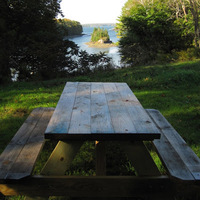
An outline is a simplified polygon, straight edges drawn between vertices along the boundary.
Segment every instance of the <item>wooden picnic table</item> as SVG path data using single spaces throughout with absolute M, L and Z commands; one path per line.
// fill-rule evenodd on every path
M 28 199 L 36 199 L 35 195 L 47 198 L 52 196 L 89 197 L 93 198 L 100 197 L 142 197 L 162 199 L 178 195 L 183 196 L 193 196 L 200 195 L 200 160 L 197 156 L 178 133 L 158 110 L 150 109 L 144 109 L 141 104 L 126 83 L 107 83 L 85 82 L 67 82 L 56 108 L 38 108 L 34 109 L 7 146 L 0 156 L 0 199 L 2 194 L 6 196 L 15 195 L 26 195 Z M 95 141 L 96 153 L 96 176 L 66 176 L 66 172 L 83 143 L 88 140 Z M 126 153 L 136 172 L 136 176 L 106 176 L 106 151 L 107 141 L 114 141 L 120 144 L 121 150 Z M 37 158 L 46 140 L 54 140 L 58 142 L 55 148 L 41 171 L 40 175 L 36 175 L 32 174 Z M 153 144 L 162 163 L 166 170 L 166 175 L 161 174 L 143 141 L 149 141 Z
M 83 141 L 90 140 L 96 141 L 97 160 L 96 169 L 97 175 L 106 175 L 105 142 L 109 140 L 115 141 L 119 141 L 123 149 L 131 156 L 128 157 L 135 157 L 136 154 L 140 155 L 137 159 L 133 159 L 136 164 L 136 170 L 141 175 L 158 175 L 159 173 L 155 164 L 154 163 L 142 141 L 147 141 L 160 138 L 160 132 L 138 100 L 126 83 L 108 83 L 86 82 L 67 82 L 51 119 L 45 132 L 45 138 L 53 140 L 61 140 L 61 141 L 53 153 L 50 160 L 47 163 L 43 171 L 44 174 L 63 174 L 66 170 L 66 165 L 69 165 L 80 147 Z M 60 151 L 64 151 L 66 155 L 61 158 L 67 162 L 60 162 Z M 67 161 L 70 157 L 71 159 Z M 58 165 L 59 162 L 61 166 Z

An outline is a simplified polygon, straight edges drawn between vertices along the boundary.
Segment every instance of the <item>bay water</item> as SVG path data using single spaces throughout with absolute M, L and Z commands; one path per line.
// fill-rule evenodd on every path
M 84 26 L 83 24 L 83 31 L 82 35 L 74 36 L 70 36 L 66 38 L 74 42 L 79 46 L 81 50 L 84 50 L 91 54 L 102 52 L 103 52 L 107 53 L 105 54 L 112 58 L 112 61 L 115 68 L 120 67 L 120 55 L 117 46 L 112 47 L 100 48 L 94 47 L 90 47 L 85 43 L 90 42 L 90 41 L 93 30 L 96 26 L 97 29 L 98 27 L 103 28 L 108 30 L 108 33 L 110 37 L 110 40 L 114 43 L 116 43 L 119 39 L 115 30 L 114 31 L 115 26 L 113 25 L 90 25 Z

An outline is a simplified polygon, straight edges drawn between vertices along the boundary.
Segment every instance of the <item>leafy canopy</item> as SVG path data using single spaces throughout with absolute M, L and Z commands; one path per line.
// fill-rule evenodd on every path
M 123 60 L 129 63 L 140 64 L 145 64 L 153 61 L 158 59 L 161 55 L 165 55 L 170 54 L 174 51 L 179 51 L 187 48 L 191 46 L 192 42 L 192 37 L 191 32 L 185 32 L 186 22 L 182 21 L 178 21 L 176 16 L 172 8 L 168 6 L 167 0 L 156 0 L 150 1 L 128 0 L 122 10 L 122 14 L 117 25 L 118 33 L 121 37 L 120 42 L 120 50 Z
M 60 32 L 64 35 L 62 36 L 74 35 L 78 35 L 82 34 L 83 30 L 82 25 L 81 26 L 80 22 L 64 18 L 65 19 L 59 19 L 57 20 L 59 31 Z

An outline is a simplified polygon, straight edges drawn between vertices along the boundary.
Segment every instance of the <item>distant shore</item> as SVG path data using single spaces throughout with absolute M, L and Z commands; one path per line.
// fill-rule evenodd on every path
M 116 44 L 112 43 L 104 43 L 92 42 L 91 42 L 84 43 L 90 47 L 101 48 L 106 48 L 118 46 Z

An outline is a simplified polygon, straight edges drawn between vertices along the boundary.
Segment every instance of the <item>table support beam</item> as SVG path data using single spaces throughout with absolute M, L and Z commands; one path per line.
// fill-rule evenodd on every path
M 0 184 L 0 191 L 5 195 L 22 195 L 41 196 L 45 197 L 52 196 L 60 196 L 81 197 L 79 198 L 88 197 L 98 198 L 105 197 L 140 197 L 144 196 L 149 197 L 159 196 L 161 200 L 163 196 L 173 194 L 173 184 L 169 178 L 165 176 L 153 177 L 141 177 L 119 176 L 95 176 L 87 177 L 79 176 L 81 177 L 67 176 L 34 176 L 29 178 L 21 180 L 17 182 L 11 182 L 4 184 Z
M 57 145 L 52 153 L 44 167 L 41 172 L 42 175 L 65 175 L 67 169 L 69 169 L 70 165 L 83 143 L 84 142 L 69 142 L 59 141 Z
M 98 176 L 102 176 L 106 175 L 106 146 L 105 142 L 101 141 L 97 141 L 95 142 L 96 150 L 96 175 Z
M 135 142 L 120 142 L 121 147 L 127 155 L 131 162 L 132 162 L 133 166 L 135 169 L 138 176 L 159 176 L 160 174 L 160 173 L 149 152 L 146 147 L 142 141 L 137 141 Z

